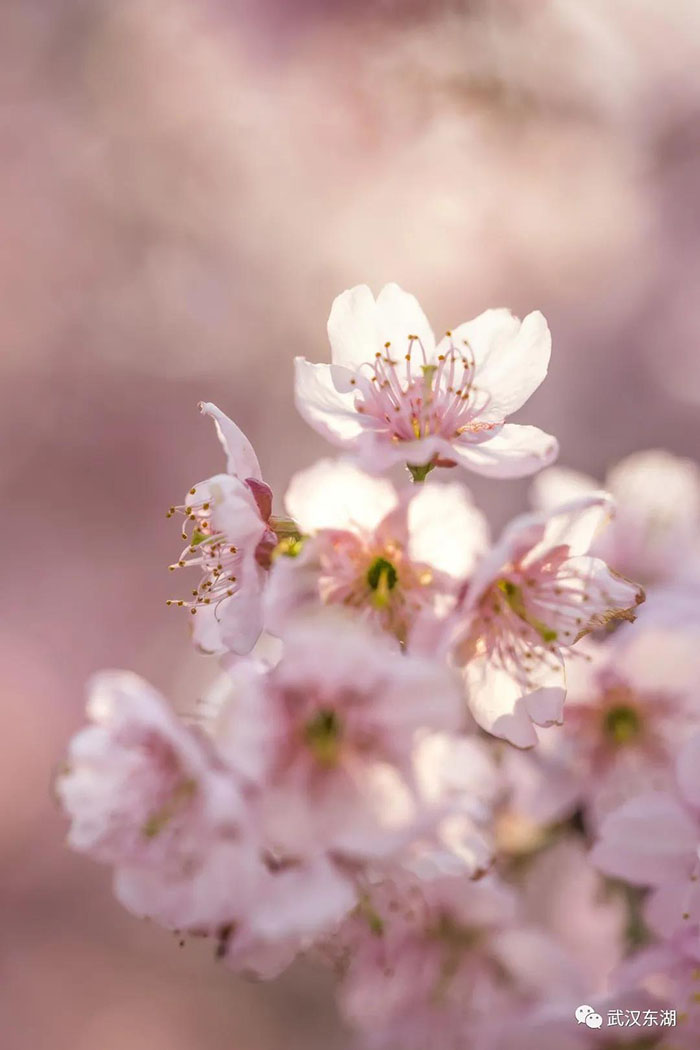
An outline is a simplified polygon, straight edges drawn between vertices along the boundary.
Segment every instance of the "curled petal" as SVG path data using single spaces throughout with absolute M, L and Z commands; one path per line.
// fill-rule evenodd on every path
M 234 422 L 212 403 L 200 402 L 200 411 L 209 416 L 214 420 L 217 435 L 227 457 L 227 469 L 229 473 L 243 479 L 247 478 L 262 479 L 262 475 L 258 459 L 250 442 Z

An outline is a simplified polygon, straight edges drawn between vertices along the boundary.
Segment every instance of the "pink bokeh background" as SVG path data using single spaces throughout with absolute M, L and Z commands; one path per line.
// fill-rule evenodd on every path
M 279 499 L 291 473 L 328 450 L 293 411 L 292 356 L 326 357 L 325 323 L 332 296 L 354 283 L 397 281 L 418 295 L 439 331 L 492 306 L 544 310 L 555 338 L 550 376 L 522 415 L 560 438 L 562 463 L 602 476 L 608 463 L 638 448 L 662 447 L 696 457 L 699 448 L 700 108 L 700 10 L 694 0 L 477 0 L 470 2 L 238 0 L 7 0 L 0 9 L 1 163 L 0 334 L 2 472 L 6 500 L 2 651 L 4 719 L 0 745 L 0 1042 L 9 1050 L 330 1050 L 350 1045 L 334 1016 L 324 975 L 303 964 L 273 987 L 245 984 L 219 968 L 207 944 L 187 943 L 125 915 L 111 898 L 108 872 L 63 849 L 65 827 L 51 796 L 52 771 L 82 717 L 85 678 L 101 666 L 133 667 L 182 704 L 203 691 L 216 666 L 189 651 L 186 617 L 164 607 L 174 582 L 165 568 L 179 550 L 177 529 L 164 515 L 193 482 L 220 469 L 221 457 L 209 423 L 196 412 L 199 399 L 214 400 L 247 431 Z M 497 526 L 526 503 L 527 483 L 475 481 L 471 486 Z

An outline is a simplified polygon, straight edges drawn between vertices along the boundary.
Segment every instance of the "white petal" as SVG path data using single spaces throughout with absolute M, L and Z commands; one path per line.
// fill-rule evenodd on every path
M 295 402 L 298 410 L 304 419 L 316 430 L 334 443 L 343 445 L 352 444 L 363 431 L 360 417 L 354 407 L 354 395 L 350 393 L 341 393 L 333 382 L 333 366 L 322 364 L 313 364 L 298 356 L 295 360 Z M 349 385 L 351 374 L 339 367 L 336 371 L 341 374 L 345 373 Z
M 262 476 L 258 460 L 251 443 L 235 423 L 212 403 L 201 402 L 199 406 L 201 412 L 211 417 L 214 421 L 217 435 L 227 457 L 227 468 L 228 472 L 243 479 L 250 478 L 262 480 Z
M 522 690 L 512 677 L 483 658 L 475 658 L 468 663 L 464 672 L 470 710 L 478 724 L 489 733 L 507 740 L 519 747 L 531 747 L 537 743 L 537 737 L 522 694 Z
M 347 461 L 325 459 L 294 475 L 286 492 L 285 503 L 288 512 L 303 532 L 314 532 L 321 529 L 365 530 L 371 531 L 397 506 L 398 498 L 392 483 L 371 476 Z
M 558 443 L 554 437 L 533 426 L 506 424 L 494 433 L 493 437 L 483 439 L 477 443 L 470 442 L 464 437 L 452 445 L 452 456 L 463 466 L 485 476 L 497 478 L 514 478 L 529 475 L 550 464 L 558 455 Z
M 412 560 L 426 563 L 441 571 L 458 578 L 465 578 L 471 573 L 476 561 L 487 549 L 489 542 L 489 529 L 485 518 L 472 502 L 467 490 L 457 483 L 443 484 L 436 482 L 425 483 L 410 501 L 408 509 L 409 555 Z
M 575 500 L 588 496 L 600 488 L 595 479 L 585 474 L 566 468 L 558 466 L 553 466 L 543 471 L 533 480 L 530 490 L 530 502 L 538 510 L 549 511 Z
M 254 555 L 245 559 L 239 570 L 239 588 L 233 596 L 222 603 L 220 611 L 221 636 L 224 647 L 239 655 L 246 655 L 252 650 L 262 631 L 263 623 L 262 601 L 263 571 L 255 562 Z
M 382 348 L 388 341 L 391 345 L 391 349 L 404 354 L 408 348 L 409 336 L 417 336 L 428 358 L 432 358 L 435 347 L 435 339 L 429 323 L 416 297 L 402 290 L 396 283 L 389 283 L 381 290 L 376 303 L 379 320 Z
M 563 663 L 560 656 L 550 655 L 550 659 L 558 661 L 559 666 L 553 668 L 548 664 L 543 665 L 542 674 L 537 677 L 543 679 L 540 687 L 527 694 L 524 699 L 526 708 L 531 718 L 538 726 L 545 727 L 562 724 L 564 703 L 566 693 Z
M 377 306 L 371 291 L 367 285 L 360 285 L 342 292 L 333 302 L 327 325 L 333 363 L 356 370 L 362 363 L 373 360 L 375 352 L 382 348 Z
M 540 312 L 530 313 L 522 322 L 507 309 L 491 309 L 473 320 L 460 325 L 441 344 L 439 351 L 449 346 L 450 341 L 460 348 L 466 343 L 473 354 L 475 363 L 475 387 L 489 395 L 489 400 L 483 412 L 478 413 L 480 419 L 500 422 L 523 405 L 546 377 L 551 351 L 551 336 L 545 319 Z
M 598 491 L 590 495 L 560 506 L 550 511 L 546 518 L 545 532 L 541 545 L 542 550 L 563 545 L 568 547 L 572 556 L 587 554 L 596 536 L 610 521 L 614 511 L 614 505 L 610 497 L 605 493 Z M 539 556 L 539 552 L 533 552 L 533 556 Z

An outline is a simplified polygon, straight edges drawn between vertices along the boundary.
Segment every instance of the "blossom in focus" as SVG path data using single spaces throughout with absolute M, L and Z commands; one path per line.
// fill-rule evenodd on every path
M 616 499 L 617 515 L 610 527 L 595 540 L 594 551 L 616 570 L 646 584 L 698 578 L 700 571 L 700 468 L 692 461 L 661 450 L 650 450 L 635 453 L 619 461 L 608 473 L 603 487 Z M 589 494 L 600 487 L 594 479 L 578 472 L 557 466 L 544 471 L 533 481 L 532 494 L 534 505 L 541 510 L 550 510 L 563 502 Z
M 214 419 L 218 436 L 226 454 L 228 473 L 216 475 L 195 485 L 189 490 L 183 506 L 170 508 L 170 515 L 180 511 L 186 517 L 182 537 L 188 541 L 178 561 L 169 567 L 174 571 L 187 567 L 197 567 L 201 578 L 188 599 L 172 599 L 167 604 L 189 608 L 194 620 L 192 627 L 195 644 L 205 652 L 232 651 L 243 655 L 252 649 L 262 630 L 262 597 L 270 551 L 277 539 L 271 525 L 272 492 L 263 481 L 258 461 L 250 442 L 234 423 L 211 403 L 201 403 L 200 410 Z
M 471 711 L 481 727 L 520 746 L 532 746 L 538 741 L 533 724 L 545 726 L 561 722 L 565 692 L 563 653 L 587 633 L 615 619 L 634 620 L 634 609 L 645 597 L 640 587 L 610 571 L 604 561 L 587 555 L 596 532 L 612 514 L 612 503 L 605 494 L 598 493 L 544 513 L 519 516 L 507 527 L 498 543 L 477 565 L 453 620 L 452 659 L 463 668 Z
M 608 875 L 625 880 L 635 886 L 653 887 L 653 891 L 646 903 L 645 916 L 650 927 L 660 936 L 669 936 L 692 928 L 696 937 L 700 920 L 700 732 L 696 732 L 685 744 L 677 755 L 675 789 L 667 791 L 647 791 L 639 794 L 606 816 L 601 824 L 598 840 L 591 854 L 591 862 Z
M 247 667 L 233 666 L 239 685 L 219 714 L 215 731 L 217 746 L 227 762 L 239 771 L 248 768 L 257 794 L 256 813 L 262 836 L 280 857 L 313 855 L 319 851 L 360 859 L 389 854 L 407 842 L 428 814 L 420 804 L 414 781 L 413 757 L 418 731 L 426 729 L 455 731 L 462 722 L 460 688 L 446 667 L 422 657 L 401 653 L 389 637 L 372 632 L 367 624 L 332 610 L 321 615 L 302 617 L 285 631 L 283 656 L 271 670 L 251 662 Z M 251 767 L 251 749 L 258 757 Z M 258 729 L 251 732 L 251 719 Z
M 577 784 L 577 796 L 593 824 L 627 799 L 648 788 L 665 789 L 672 784 L 675 758 L 689 731 L 700 726 L 700 694 L 698 690 L 700 633 L 696 630 L 672 630 L 647 625 L 640 620 L 634 631 L 617 633 L 605 642 L 589 642 L 581 647 L 584 658 L 573 658 L 567 662 L 566 718 L 563 727 L 554 734 L 556 748 Z
M 556 439 L 535 427 L 507 423 L 506 418 L 521 407 L 546 377 L 551 348 L 550 334 L 544 316 L 534 311 L 521 322 L 506 309 L 492 309 L 448 332 L 438 343 L 417 300 L 394 284 L 387 284 L 375 300 L 366 284 L 351 289 L 336 297 L 327 323 L 333 363 L 313 364 L 302 358 L 296 358 L 296 404 L 305 420 L 327 439 L 355 454 L 365 468 L 378 473 L 398 463 L 409 464 L 415 477 L 423 477 L 432 467 L 461 465 L 483 475 L 505 478 L 528 475 L 553 462 L 558 450 Z
M 478 557 L 488 547 L 488 528 L 482 514 L 473 506 L 466 491 L 459 484 L 428 483 L 398 492 L 390 482 L 368 475 L 349 462 L 324 460 L 294 476 L 286 496 L 286 510 L 306 538 L 300 551 L 296 542 L 284 548 L 288 556 L 276 557 L 266 593 L 267 625 L 272 631 L 306 604 L 338 604 L 356 611 L 405 643 L 417 617 L 445 616 L 454 604 L 460 583 L 469 575 Z

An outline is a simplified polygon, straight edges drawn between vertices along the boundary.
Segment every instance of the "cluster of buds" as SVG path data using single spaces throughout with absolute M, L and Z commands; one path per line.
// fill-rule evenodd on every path
M 537 428 L 507 422 L 546 377 L 552 340 L 541 313 L 519 320 L 506 310 L 490 310 L 436 339 L 416 299 L 391 284 L 375 299 L 364 285 L 335 300 L 328 323 L 332 364 L 296 363 L 296 403 L 304 419 L 341 449 L 341 459 L 324 459 L 293 476 L 279 516 L 250 441 L 220 409 L 205 402 L 226 456 L 226 470 L 190 487 L 182 506 L 184 551 L 170 568 L 179 577 L 196 568 L 187 596 L 167 602 L 186 609 L 194 646 L 220 660 L 221 676 L 194 718 L 179 716 L 155 689 L 127 671 L 98 673 L 89 687 L 88 725 L 73 738 L 56 788 L 70 822 L 69 845 L 113 867 L 115 895 L 130 912 L 187 935 L 211 936 L 217 957 L 237 972 L 273 978 L 303 952 L 336 971 L 339 1007 L 369 1048 L 499 1050 L 514 1045 L 550 1050 L 600 1045 L 600 1032 L 574 1021 L 579 1002 L 643 1002 L 650 1015 L 675 995 L 681 1012 L 673 1046 L 694 1047 L 700 1025 L 694 982 L 700 956 L 700 755 L 698 676 L 700 609 L 692 584 L 700 564 L 700 483 L 695 465 L 660 452 L 641 453 L 617 466 L 605 489 L 584 476 L 552 467 L 558 443 Z M 497 479 L 540 473 L 533 486 L 533 508 L 511 522 L 497 540 L 458 476 L 464 468 Z M 397 464 L 407 468 L 402 485 L 385 476 Z M 658 1031 L 643 1046 L 670 1046 Z M 606 1033 L 606 1048 L 630 1044 Z

